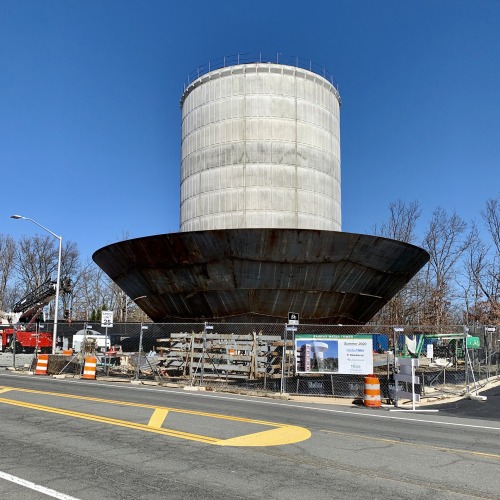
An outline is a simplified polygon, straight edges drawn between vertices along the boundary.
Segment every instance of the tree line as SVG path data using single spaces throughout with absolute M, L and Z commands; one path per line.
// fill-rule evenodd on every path
M 435 209 L 421 237 L 417 236 L 417 226 L 423 212 L 418 201 L 408 202 L 398 200 L 389 204 L 388 220 L 373 227 L 370 233 L 423 247 L 430 255 L 429 263 L 372 319 L 372 324 L 389 325 L 433 325 L 470 324 L 491 325 L 500 324 L 500 198 L 487 200 L 478 221 L 465 222 L 457 213 L 440 208 Z M 92 261 L 82 262 L 76 243 L 68 241 L 64 244 L 62 252 L 61 277 L 71 278 L 74 293 L 61 295 L 61 316 L 71 321 L 94 321 L 100 319 L 100 310 L 113 310 L 115 321 L 143 321 L 147 318 L 116 284 Z M 51 236 L 24 236 L 15 242 L 11 236 L 0 234 L 0 311 L 8 312 L 19 299 L 57 274 L 58 249 Z
M 113 310 L 115 322 L 143 321 L 148 319 L 116 284 L 92 261 L 82 261 L 76 242 L 67 241 L 63 244 L 61 264 L 61 279 L 70 278 L 73 289 L 72 293 L 62 293 L 60 299 L 60 317 L 69 321 L 95 321 L 100 319 L 100 310 Z M 15 303 L 50 279 L 56 280 L 58 261 L 58 245 L 51 236 L 23 236 L 17 242 L 9 235 L 0 234 L 0 311 L 5 321 Z M 51 320 L 54 313 L 49 308 L 47 315 Z
M 377 235 L 395 239 L 420 246 L 429 252 L 430 261 L 373 319 L 373 324 L 396 325 L 404 324 L 427 325 L 461 324 L 470 325 L 495 325 L 500 323 L 500 198 L 487 200 L 485 207 L 481 212 L 479 221 L 466 222 L 455 212 L 450 212 L 440 207 L 434 210 L 422 237 L 418 238 L 416 228 L 422 212 L 420 204 L 415 201 L 407 203 L 399 200 L 389 204 L 389 216 L 387 221 L 374 227 L 373 232 Z

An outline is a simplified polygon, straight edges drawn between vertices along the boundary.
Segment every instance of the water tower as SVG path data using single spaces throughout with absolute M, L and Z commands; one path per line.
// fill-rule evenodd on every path
M 293 66 L 271 63 L 251 63 L 219 68 L 196 79 L 187 86 L 181 98 L 182 121 L 181 184 L 181 231 L 254 228 L 286 228 L 337 231 L 341 229 L 340 140 L 340 96 L 332 82 L 312 71 Z
M 238 56 L 222 59 L 197 68 L 188 79 L 181 97 L 182 127 L 180 232 L 128 240 L 103 247 L 94 253 L 93 260 L 133 299 L 137 297 L 137 305 L 156 322 L 215 321 L 240 322 L 286 322 L 288 311 L 299 312 L 302 322 L 344 324 L 365 323 L 413 277 L 430 257 L 422 248 L 386 238 L 341 232 L 340 129 L 340 95 L 331 75 L 323 68 L 297 58 L 285 59 L 279 55 L 273 60 L 259 56 L 254 58 Z

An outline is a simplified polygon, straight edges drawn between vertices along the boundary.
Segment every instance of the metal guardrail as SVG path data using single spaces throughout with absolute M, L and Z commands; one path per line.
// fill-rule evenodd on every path
M 191 83 L 203 75 L 215 70 L 236 65 L 258 63 L 271 63 L 285 65 L 304 69 L 312 72 L 324 78 L 328 81 L 338 90 L 338 86 L 332 74 L 323 66 L 318 64 L 311 60 L 298 57 L 299 56 L 291 56 L 281 53 L 266 53 L 261 52 L 257 53 L 242 53 L 226 56 L 209 61 L 199 66 L 188 75 L 184 83 L 184 92 Z

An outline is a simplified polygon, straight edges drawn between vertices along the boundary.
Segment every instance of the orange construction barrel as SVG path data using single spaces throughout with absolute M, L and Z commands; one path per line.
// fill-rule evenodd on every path
M 95 380 L 96 378 L 96 373 L 97 359 L 95 356 L 91 356 L 85 358 L 84 368 L 82 376 L 83 379 Z
M 42 354 L 38 355 L 35 372 L 35 375 L 47 375 L 47 373 L 49 357 L 47 354 Z
M 364 377 L 364 405 L 368 407 L 381 407 L 381 403 L 380 382 L 376 375 L 371 374 Z

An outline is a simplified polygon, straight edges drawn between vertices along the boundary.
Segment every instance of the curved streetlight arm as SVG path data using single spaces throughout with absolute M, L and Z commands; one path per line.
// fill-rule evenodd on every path
M 59 304 L 60 282 L 61 267 L 62 255 L 62 237 L 56 234 L 35 220 L 31 218 L 19 215 L 12 215 L 11 218 L 16 219 L 28 220 L 40 227 L 59 240 L 58 259 L 57 277 L 56 286 L 56 291 L 54 313 L 53 343 L 52 344 L 52 354 L 56 354 L 57 342 L 58 309 Z
M 60 236 L 56 234 L 35 220 L 31 218 L 26 217 L 19 215 L 12 215 L 11 218 L 15 219 L 19 219 L 28 220 L 32 222 L 40 227 L 52 235 L 56 238 L 62 240 L 62 236 Z

